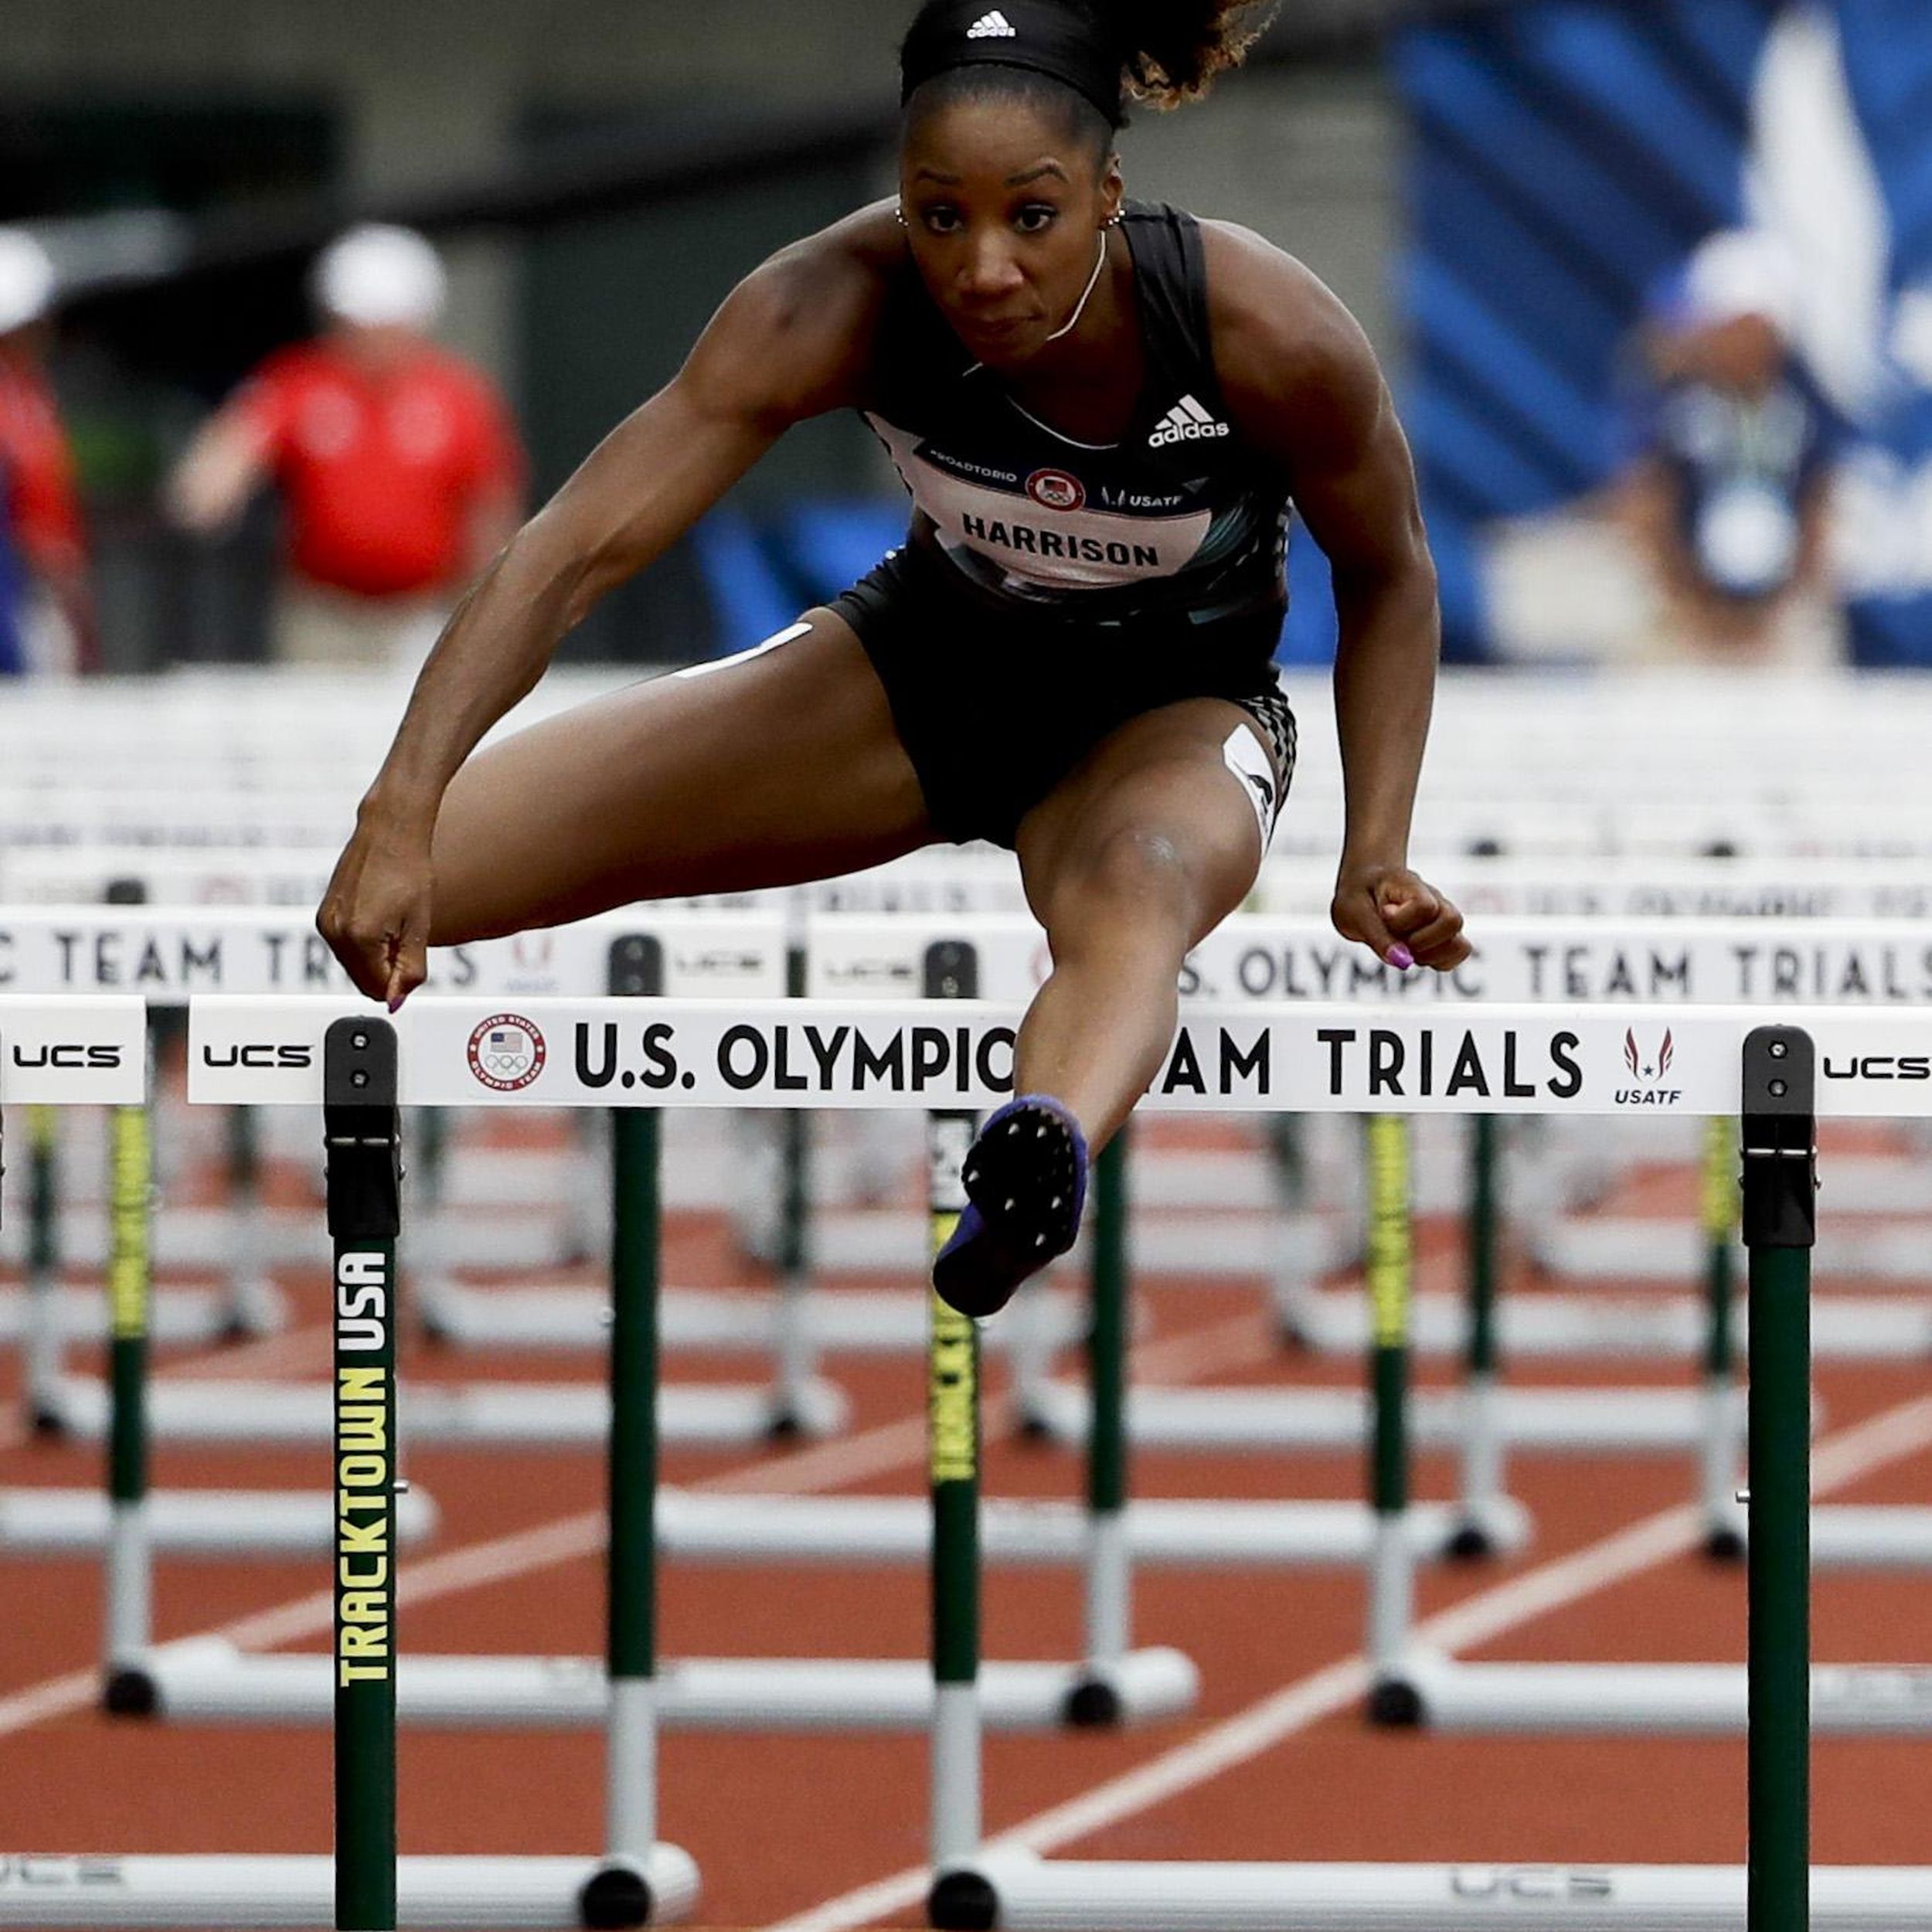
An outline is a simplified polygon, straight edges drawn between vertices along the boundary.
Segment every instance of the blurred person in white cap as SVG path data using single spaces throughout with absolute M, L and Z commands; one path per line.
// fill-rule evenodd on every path
M 1828 444 L 1823 410 L 1806 385 L 1791 349 L 1801 291 L 1796 262 L 1784 242 L 1764 230 L 1719 230 L 1700 244 L 1642 333 L 1644 388 L 1635 458 L 1620 489 L 1620 507 L 1653 580 L 1653 617 L 1635 643 L 1635 655 L 1650 662 L 1711 662 L 1794 668 L 1837 662 L 1842 653 L 1842 624 L 1825 579 Z
M 71 453 L 44 366 L 57 282 L 53 264 L 37 240 L 22 229 L 0 226 L 0 674 L 86 668 L 94 657 L 94 622 L 84 532 Z
M 447 296 L 444 268 L 430 243 L 408 229 L 369 223 L 349 230 L 318 257 L 311 286 L 325 327 L 317 338 L 273 353 L 199 431 L 171 477 L 167 496 L 176 522 L 200 535 L 216 535 L 231 526 L 258 488 L 271 481 L 280 492 L 285 521 L 287 571 L 277 611 L 274 653 L 281 663 L 381 667 L 421 662 L 457 593 L 514 532 L 522 507 L 523 454 L 504 407 L 485 374 L 430 339 Z

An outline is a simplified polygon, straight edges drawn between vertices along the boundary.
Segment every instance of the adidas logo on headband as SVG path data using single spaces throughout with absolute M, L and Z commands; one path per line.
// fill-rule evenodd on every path
M 1148 439 L 1150 447 L 1159 448 L 1185 441 L 1224 437 L 1230 434 L 1229 424 L 1217 420 L 1191 395 L 1186 395 L 1168 413 Z
M 966 38 L 971 39 L 992 38 L 1017 38 L 1017 31 L 1006 19 L 1003 13 L 995 10 L 982 16 L 968 29 Z

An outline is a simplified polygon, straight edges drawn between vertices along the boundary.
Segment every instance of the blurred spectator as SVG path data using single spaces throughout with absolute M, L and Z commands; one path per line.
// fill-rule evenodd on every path
M 94 621 L 87 575 L 87 552 L 70 452 L 43 366 L 56 281 L 51 261 L 37 240 L 22 230 L 0 227 L 0 674 L 78 671 L 94 662 Z
M 288 570 L 277 605 L 274 651 L 281 663 L 413 667 L 427 654 L 456 594 L 512 533 L 521 508 L 524 458 L 505 410 L 485 375 L 428 338 L 446 298 L 444 270 L 429 243 L 408 230 L 372 225 L 352 229 L 322 253 L 312 284 L 325 330 L 318 338 L 272 354 L 196 436 L 168 485 L 171 512 L 187 529 L 210 536 L 231 526 L 260 484 L 272 480 L 283 498 Z
M 1837 662 L 1842 654 L 1842 626 L 1824 580 L 1828 450 L 1821 410 L 1806 386 L 1789 347 L 1798 294 L 1795 265 L 1782 243 L 1766 233 L 1736 229 L 1712 235 L 1692 254 L 1673 299 L 1647 325 L 1640 344 L 1643 390 L 1634 463 L 1617 489 L 1617 508 L 1652 578 L 1656 607 L 1635 648 L 1646 661 L 1794 666 Z

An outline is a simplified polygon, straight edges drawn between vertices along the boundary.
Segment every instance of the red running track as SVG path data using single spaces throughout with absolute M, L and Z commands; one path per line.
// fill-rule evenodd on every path
M 1745 1826 L 1742 1742 L 1449 1739 L 1368 1729 L 1335 1669 L 1358 1655 L 1362 1593 L 1352 1577 L 1152 1572 L 1136 1582 L 1136 1641 L 1180 1645 L 1202 1666 L 1202 1707 L 1187 1720 L 1126 1734 L 992 1739 L 986 1752 L 988 1829 L 1004 1832 L 1096 1792 L 1097 1806 L 1036 1835 L 1049 1848 L 1082 1856 L 1591 1862 L 1740 1861 Z M 101 1589 L 93 1563 L 0 1563 L 0 1843 L 15 1850 L 317 1852 L 329 1842 L 329 1743 L 316 1731 L 179 1730 L 102 1716 L 91 1706 Z M 926 1801 L 923 1746 L 917 1740 L 677 1736 L 662 1749 L 662 1832 L 699 1859 L 708 1926 L 917 1924 Z M 600 1644 L 600 1465 L 593 1454 L 417 1451 L 408 1465 L 444 1510 L 439 1543 L 405 1566 L 400 1635 L 404 1650 L 594 1651 Z M 1684 1502 L 1692 1479 L 1679 1462 L 1523 1458 L 1512 1473 L 1537 1524 L 1536 1546 L 1518 1562 L 1430 1573 L 1421 1591 L 1424 1616 L 1487 1598 L 1508 1627 L 1470 1655 L 1549 1659 L 1736 1659 L 1743 1653 L 1742 1575 L 1689 1553 L 1664 1558 L 1534 1615 L 1494 1594 Z M 405 1733 L 401 1749 L 402 1844 L 412 1852 L 594 1854 L 601 1832 L 601 1749 L 591 1736 Z M 662 1581 L 665 1653 L 919 1655 L 926 1621 L 920 1574 L 676 1566 Z M 790 1454 L 672 1456 L 665 1474 L 679 1483 L 913 1494 L 921 1481 L 923 1372 L 914 1361 L 832 1365 L 856 1406 L 852 1437 Z M 1815 1855 L 1832 1862 L 1932 1862 L 1932 1747 L 1909 1742 L 1821 1740 L 1815 1750 Z M 1253 1290 L 1168 1282 L 1151 1289 L 1141 1362 L 1192 1380 L 1353 1379 L 1353 1365 L 1284 1359 L 1271 1350 Z M 256 1641 L 321 1648 L 327 1627 L 327 1563 L 163 1566 L 155 1614 L 164 1640 L 234 1624 Z M 1923 1662 L 1932 1657 L 1932 1590 L 1913 1579 L 1831 1577 L 1815 1588 L 1815 1654 L 1825 1661 Z M 1137 1457 L 1138 1493 L 1270 1497 L 1359 1494 L 1358 1458 L 1172 1457 Z M 1073 1655 L 1080 1640 L 1077 1584 L 1071 1576 L 994 1572 L 985 1592 L 988 1655 Z M 326 1454 L 160 1452 L 158 1484 L 326 1485 Z M 1927 1395 L 1923 1367 L 1820 1369 L 1828 1437 Z M 328 1356 L 322 1283 L 291 1281 L 304 1326 L 219 1358 L 234 1372 L 322 1372 Z M 989 1420 L 988 1493 L 1073 1495 L 1080 1479 L 1073 1454 L 1010 1440 Z M 96 1453 L 23 1440 L 0 1424 L 0 1485 L 94 1480 Z M 680 1281 L 743 1280 L 715 1224 L 680 1219 L 670 1255 Z M 1929 1502 L 1924 1450 L 1889 1460 L 1839 1493 L 1839 1500 Z M 423 1378 L 477 1378 L 491 1366 L 415 1349 L 407 1367 Z M 1687 1209 L 1690 1178 L 1670 1175 L 1615 1204 Z M 1260 1706 L 1275 1719 L 1245 1756 L 1229 1748 L 1228 1722 Z M 1451 1281 L 1456 1260 L 1449 1230 L 1430 1231 L 1423 1283 Z M 1688 1370 L 1597 1364 L 1586 1379 L 1684 1381 Z M 677 1359 L 675 1374 L 743 1376 L 745 1365 Z M 1447 1495 L 1454 1471 L 1425 1461 L 1420 1492 Z M 548 1359 L 545 1377 L 598 1371 Z M 1153 1767 L 1138 1792 L 1119 1781 Z

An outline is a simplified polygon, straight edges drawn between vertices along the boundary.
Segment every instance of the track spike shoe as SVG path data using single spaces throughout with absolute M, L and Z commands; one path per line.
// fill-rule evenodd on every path
M 1086 1140 L 1071 1112 L 1050 1096 L 1030 1094 L 1006 1103 L 988 1117 L 963 1162 L 961 1179 L 969 1203 L 933 1265 L 934 1290 L 949 1306 L 973 1318 L 985 1318 L 1004 1307 L 1022 1281 L 1073 1245 L 1085 1197 L 1089 1161 Z

